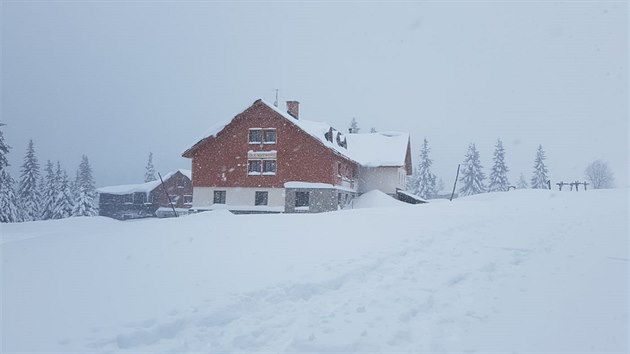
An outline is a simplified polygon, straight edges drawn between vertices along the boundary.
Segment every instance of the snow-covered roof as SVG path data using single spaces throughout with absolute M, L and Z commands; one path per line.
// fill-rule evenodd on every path
M 123 195 L 135 193 L 149 193 L 161 184 L 160 179 L 157 180 L 139 184 L 135 184 L 121 185 L 102 187 L 97 189 L 97 193 L 106 194 Z M 179 170 L 171 172 L 161 177 L 165 182 L 173 176 L 178 172 L 182 173 L 185 176 L 189 179 L 191 179 L 191 170 L 183 169 L 179 169 Z
M 295 181 L 289 181 L 284 183 L 284 188 L 299 189 L 334 189 L 347 191 L 352 192 L 356 192 L 356 190 L 354 189 L 343 186 L 324 183 L 311 182 Z
M 401 132 L 386 132 L 351 134 L 347 134 L 334 128 L 328 123 L 295 118 L 272 104 L 260 99 L 260 102 L 277 113 L 291 123 L 295 125 L 316 139 L 326 147 L 347 158 L 367 167 L 392 166 L 404 166 L 410 134 Z M 192 147 L 198 146 L 203 140 L 218 135 L 232 120 L 227 120 L 214 125 L 206 131 L 201 138 Z M 347 141 L 345 147 L 337 142 Z M 329 134 L 329 139 L 325 138 Z

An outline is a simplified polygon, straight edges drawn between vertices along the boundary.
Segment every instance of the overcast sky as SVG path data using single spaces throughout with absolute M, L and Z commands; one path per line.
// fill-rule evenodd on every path
M 192 145 L 207 128 L 217 122 L 233 116 L 259 98 L 273 102 L 278 87 L 281 100 L 299 100 L 301 118 L 324 121 L 344 130 L 354 116 L 362 129 L 397 130 L 410 132 L 415 161 L 423 137 L 429 139 L 435 171 L 450 189 L 457 166 L 463 159 L 470 141 L 476 143 L 488 175 L 496 138 L 504 139 L 510 180 L 514 185 L 522 171 L 529 180 L 538 143 L 544 147 L 552 181 L 582 179 L 585 166 L 597 157 L 607 160 L 615 173 L 618 186 L 628 185 L 628 11 L 626 1 L 586 1 L 374 2 L 310 2 L 110 1 L 2 1 L 2 120 L 5 138 L 13 148 L 9 156 L 13 176 L 17 178 L 29 138 L 33 138 L 40 163 L 59 160 L 72 176 L 83 154 L 88 154 L 98 186 L 142 182 L 148 153 L 153 151 L 156 168 L 163 173 L 179 168 L 190 168 L 190 160 L 180 157 L 183 150 Z

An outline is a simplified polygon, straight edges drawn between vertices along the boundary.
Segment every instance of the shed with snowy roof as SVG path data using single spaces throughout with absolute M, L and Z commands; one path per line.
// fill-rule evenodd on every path
M 99 196 L 99 215 L 110 217 L 121 220 L 169 215 L 171 213 L 160 213 L 156 216 L 156 211 L 167 208 L 171 209 L 171 203 L 176 210 L 187 211 L 192 205 L 192 191 L 191 170 L 180 169 L 163 176 L 164 186 L 157 180 L 139 184 L 110 186 L 97 189 Z
M 355 196 L 373 189 L 395 196 L 397 188 L 404 189 L 406 178 L 412 171 L 410 140 L 408 133 L 396 132 L 385 132 L 361 134 L 346 134 L 327 123 L 305 120 L 299 116 L 299 102 L 288 101 L 286 111 L 259 99 L 236 116 L 213 126 L 198 139 L 192 146 L 183 152 L 183 156 L 192 160 L 193 209 L 226 209 L 238 212 L 316 212 L 336 210 L 349 204 Z

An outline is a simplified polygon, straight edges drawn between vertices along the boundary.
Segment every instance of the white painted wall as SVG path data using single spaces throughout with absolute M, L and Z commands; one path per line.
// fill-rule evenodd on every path
M 405 189 L 406 172 L 404 167 L 399 167 L 361 167 L 359 170 L 359 174 L 358 178 L 359 182 L 359 192 L 364 193 L 374 189 L 376 189 L 388 194 L 395 194 L 396 188 Z
M 250 188 L 234 187 L 228 188 L 206 187 L 193 187 L 193 208 L 201 208 L 208 207 L 214 204 L 214 190 L 226 191 L 226 205 L 239 206 L 250 206 L 254 207 L 255 197 L 255 191 L 268 191 L 268 207 L 284 207 L 285 203 L 285 192 L 284 188 Z

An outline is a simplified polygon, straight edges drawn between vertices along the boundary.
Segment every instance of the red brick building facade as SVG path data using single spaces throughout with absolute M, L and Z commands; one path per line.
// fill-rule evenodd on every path
M 334 210 L 344 205 L 360 192 L 359 179 L 363 165 L 354 158 L 348 147 L 348 136 L 322 123 L 301 120 L 299 116 L 299 103 L 295 101 L 287 102 L 287 113 L 258 99 L 249 107 L 237 115 L 229 123 L 217 125 L 209 134 L 184 152 L 183 156 L 192 159 L 193 208 L 202 209 L 226 208 L 235 211 L 251 212 L 316 211 Z M 400 166 L 388 166 L 403 169 L 405 175 L 411 171 L 411 162 L 407 135 L 407 150 L 400 152 Z

